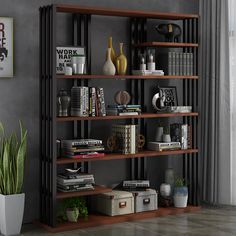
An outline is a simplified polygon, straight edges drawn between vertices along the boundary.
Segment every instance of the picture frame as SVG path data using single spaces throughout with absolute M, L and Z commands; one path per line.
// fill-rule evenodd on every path
M 71 56 L 73 55 L 77 55 L 86 56 L 86 54 L 85 47 L 81 46 L 60 46 L 56 47 L 56 74 L 65 74 L 65 66 L 67 63 L 71 63 Z
M 164 87 L 159 87 L 159 90 L 160 96 L 163 100 L 163 106 L 166 107 L 173 107 L 178 106 L 178 103 L 177 90 L 176 86 L 168 86 Z
M 14 21 L 12 17 L 0 17 L 0 77 L 3 78 L 10 78 L 14 76 L 13 59 L 13 52 L 14 48 L 13 41 L 13 33 Z

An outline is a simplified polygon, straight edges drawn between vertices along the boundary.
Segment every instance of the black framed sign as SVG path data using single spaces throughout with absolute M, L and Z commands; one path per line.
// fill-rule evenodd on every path
M 3 77 L 8 78 L 13 77 L 13 18 L 9 17 L 0 17 L 0 77 Z
M 164 107 L 177 106 L 178 106 L 177 91 L 176 87 L 174 86 L 168 86 L 164 87 L 159 87 L 160 95 L 161 99 L 162 97 L 163 105 Z

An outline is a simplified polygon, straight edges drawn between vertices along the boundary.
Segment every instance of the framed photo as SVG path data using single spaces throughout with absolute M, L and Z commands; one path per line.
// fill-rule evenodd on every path
M 8 78 L 13 77 L 13 18 L 9 17 L 0 17 L 0 77 L 3 77 Z
M 177 91 L 177 90 L 175 86 L 170 86 L 166 87 L 159 87 L 160 95 L 161 99 L 162 97 L 163 105 L 164 107 L 177 106 L 178 106 Z
M 75 46 L 59 46 L 61 47 L 56 47 L 56 73 L 59 74 L 64 74 L 65 72 L 65 66 L 67 63 L 71 63 L 71 56 L 76 55 L 86 56 L 85 55 L 85 47 Z

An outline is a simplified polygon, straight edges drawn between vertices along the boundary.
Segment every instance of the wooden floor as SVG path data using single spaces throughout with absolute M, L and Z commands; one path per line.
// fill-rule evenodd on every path
M 124 222 L 140 220 L 150 218 L 159 217 L 168 215 L 172 215 L 184 213 L 190 213 L 198 211 L 202 208 L 201 207 L 189 206 L 186 208 L 159 208 L 158 210 L 145 212 L 131 214 L 111 217 L 112 216 L 107 216 L 99 214 L 90 214 L 87 220 L 83 219 L 79 219 L 78 223 L 72 223 L 68 222 L 60 224 L 59 224 L 55 227 L 54 228 L 40 223 L 38 222 L 35 224 L 39 225 L 48 231 L 53 233 L 66 231 L 85 228 L 93 227 L 111 224 L 120 223 Z

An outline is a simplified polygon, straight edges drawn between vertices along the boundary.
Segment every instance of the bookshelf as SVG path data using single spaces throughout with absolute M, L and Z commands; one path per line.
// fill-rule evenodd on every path
M 40 8 L 40 131 L 41 180 L 40 193 L 41 197 L 40 212 L 40 225 L 52 232 L 57 232 L 82 228 L 161 216 L 171 214 L 175 214 L 199 210 L 199 195 L 198 172 L 199 168 L 198 153 L 198 88 L 198 50 L 199 46 L 198 41 L 198 20 L 199 16 L 194 14 L 188 14 L 153 12 L 148 11 L 101 8 L 62 4 L 53 4 L 55 5 L 44 6 Z M 89 170 L 89 165 L 96 161 L 132 160 L 131 165 L 133 165 L 132 171 L 138 171 L 147 172 L 146 158 L 160 158 L 165 156 L 176 157 L 183 157 L 181 161 L 183 165 L 183 176 L 190 180 L 189 195 L 189 206 L 185 209 L 167 208 L 163 208 L 153 211 L 115 217 L 104 216 L 97 214 L 90 214 L 87 222 L 80 219 L 79 223 L 57 223 L 56 218 L 56 214 L 58 202 L 61 199 L 80 196 L 88 196 L 111 191 L 111 189 L 103 186 L 95 186 L 94 190 L 67 193 L 57 192 L 57 169 L 66 165 L 73 165 L 82 164 L 85 171 Z M 72 159 L 61 157 L 58 158 L 56 152 L 57 127 L 66 122 L 71 122 L 74 127 L 74 136 L 89 138 L 89 130 L 91 125 L 91 121 L 95 122 L 100 121 L 127 120 L 139 125 L 144 134 L 149 119 L 171 118 L 182 117 L 184 123 L 189 123 L 192 127 L 193 148 L 185 150 L 165 151 L 160 152 L 143 150 L 135 154 L 106 154 L 102 157 L 78 159 Z M 58 82 L 63 80 L 70 84 L 78 83 L 84 86 L 89 86 L 89 81 L 94 80 L 102 80 L 100 79 L 110 80 L 111 84 L 118 80 L 123 80 L 127 83 L 130 90 L 134 95 L 134 101 L 138 101 L 141 106 L 145 107 L 144 95 L 145 91 L 144 86 L 144 82 L 148 80 L 174 80 L 181 81 L 183 85 L 183 101 L 185 105 L 193 107 L 193 112 L 189 113 L 149 113 L 145 112 L 139 115 L 125 116 L 81 117 L 57 117 L 56 113 L 57 95 L 57 88 Z M 133 69 L 136 62 L 135 57 L 137 50 L 145 50 L 152 47 L 183 48 L 183 52 L 193 53 L 194 57 L 194 76 L 170 75 L 161 76 L 153 75 L 149 76 L 135 75 L 131 75 L 131 69 L 127 75 L 119 75 L 109 76 L 98 74 L 92 74 L 91 65 L 91 19 L 94 15 L 107 16 L 111 17 L 115 16 L 128 18 L 130 26 L 130 55 L 128 55 L 128 61 Z M 61 13 L 72 14 L 72 33 L 71 37 L 75 46 L 82 42 L 86 49 L 86 53 L 88 74 L 84 75 L 75 75 L 69 76 L 56 74 L 56 37 L 57 15 Z M 147 42 L 147 21 L 148 19 L 181 21 L 183 30 L 182 42 L 178 43 L 164 42 Z M 141 160 L 141 168 L 135 169 L 135 162 Z M 78 126 L 84 127 L 78 135 Z

